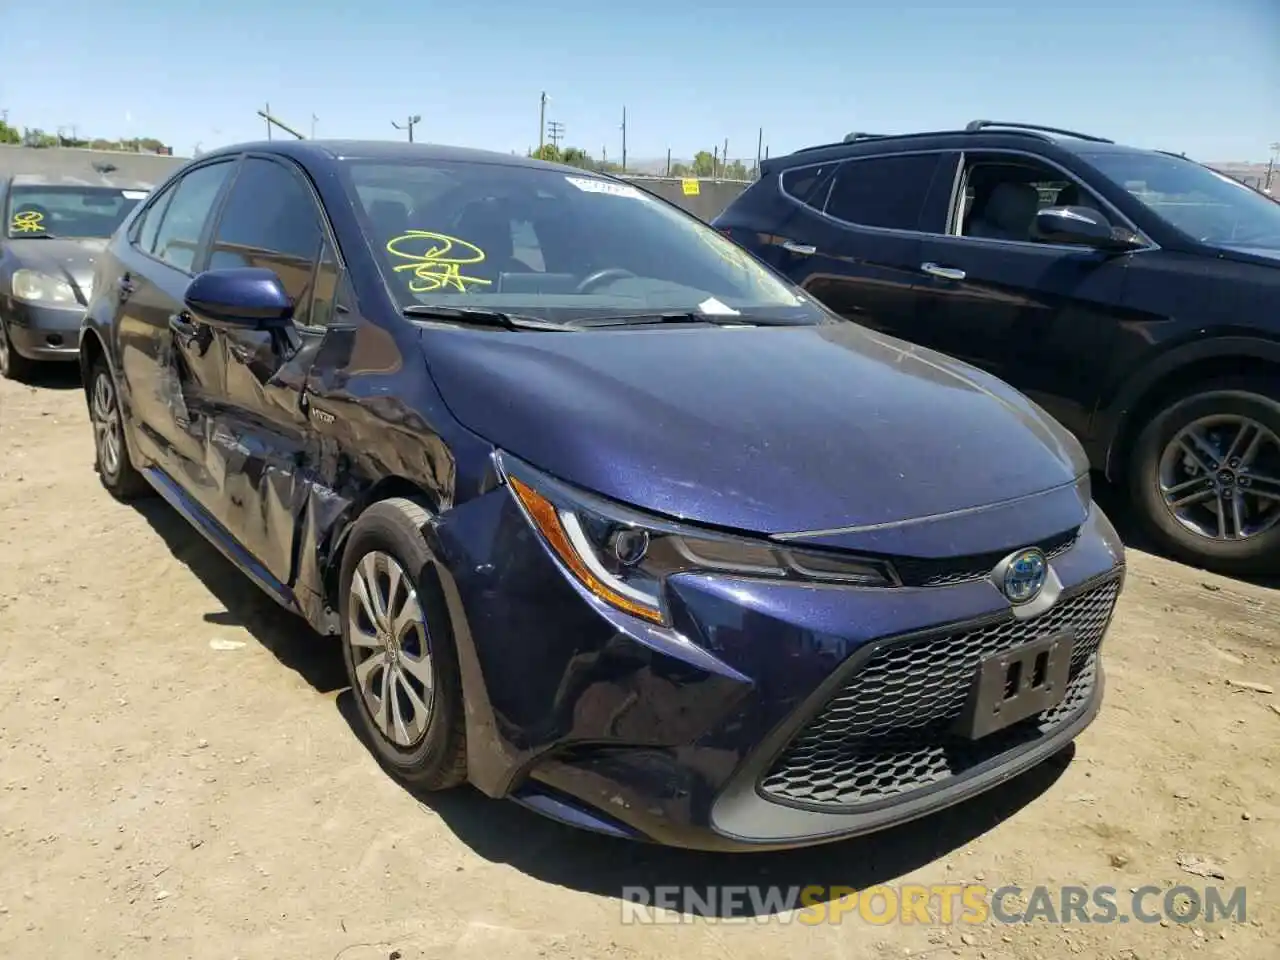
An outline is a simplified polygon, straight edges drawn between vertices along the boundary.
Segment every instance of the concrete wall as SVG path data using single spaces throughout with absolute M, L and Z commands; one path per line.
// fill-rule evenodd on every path
M 144 188 L 155 185 L 165 178 L 170 172 L 186 162 L 186 158 L 69 148 L 35 148 L 1 145 L 0 150 L 0 179 L 13 174 L 36 174 L 44 176 L 82 180 L 89 183 L 102 183 L 104 174 L 95 169 L 95 164 L 110 164 L 117 168 L 106 174 L 113 186 Z
M 669 178 L 633 176 L 626 178 L 636 185 L 675 203 L 704 221 L 709 221 L 720 213 L 751 184 L 741 181 L 698 179 L 698 195 L 690 196 L 685 194 L 682 180 L 678 178 Z

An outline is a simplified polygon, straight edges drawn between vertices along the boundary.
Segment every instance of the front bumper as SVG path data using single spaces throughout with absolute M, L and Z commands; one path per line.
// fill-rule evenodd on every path
M 882 829 L 948 807 L 1021 773 L 1066 746 L 1093 720 L 1102 698 L 1101 644 L 1123 581 L 1123 547 L 1106 517 L 1094 506 L 1073 542 L 1050 561 L 1062 592 L 1048 608 L 1019 619 L 987 578 L 925 588 L 836 588 L 684 574 L 669 583 L 674 630 L 651 627 L 601 604 L 564 575 L 501 489 L 483 498 L 485 508 L 452 510 L 435 529 L 440 554 L 455 575 L 449 586 L 467 700 L 470 776 L 481 791 L 510 797 L 559 820 L 605 833 L 706 850 L 762 850 L 827 842 Z M 956 742 L 947 732 L 980 659 L 1065 626 L 1078 630 L 1067 697 L 1060 706 L 977 741 Z M 479 539 L 488 541 L 485 558 L 471 553 Z
M 39 306 L 8 298 L 5 313 L 6 328 L 11 346 L 21 356 L 32 361 L 75 361 L 78 357 L 78 333 L 85 310 L 84 306 L 58 307 Z

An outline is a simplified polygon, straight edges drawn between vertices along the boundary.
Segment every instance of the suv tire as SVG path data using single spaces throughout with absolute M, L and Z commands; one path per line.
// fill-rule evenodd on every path
M 1243 538 L 1217 539 L 1189 528 L 1166 503 L 1164 490 L 1180 482 L 1186 490 L 1182 495 L 1203 497 L 1200 507 L 1183 507 L 1183 513 L 1214 528 L 1217 503 L 1223 503 L 1229 532 L 1234 532 L 1234 517 L 1228 515 L 1235 500 L 1256 511 L 1260 501 L 1250 491 L 1256 487 L 1246 468 L 1237 473 L 1232 464 L 1239 457 L 1226 458 L 1236 424 L 1253 424 L 1253 432 L 1243 438 L 1242 449 L 1247 449 L 1258 427 L 1271 434 L 1261 442 L 1260 456 L 1280 455 L 1273 442 L 1280 437 L 1280 378 L 1229 378 L 1198 386 L 1159 412 L 1139 434 L 1131 457 L 1129 473 L 1130 495 L 1143 525 L 1160 548 L 1184 562 L 1229 575 L 1258 575 L 1280 570 L 1280 522 L 1266 530 Z M 1195 456 L 1174 445 L 1193 425 L 1208 423 L 1221 441 L 1208 450 L 1189 441 L 1197 451 Z M 1199 464 L 1188 472 L 1177 465 L 1178 459 L 1184 465 L 1198 460 Z M 1280 467 L 1269 469 L 1267 475 L 1280 477 Z M 1226 498 L 1219 501 L 1217 491 L 1226 490 Z M 1280 510 L 1279 500 L 1268 511 Z
M 409 787 L 430 792 L 455 787 L 466 780 L 466 750 L 462 687 L 450 623 L 442 591 L 434 575 L 432 557 L 420 530 L 431 520 L 427 511 L 409 499 L 394 498 L 371 505 L 356 521 L 344 551 L 339 583 L 339 608 L 344 662 L 364 737 L 383 766 Z M 422 710 L 424 729 L 417 731 L 406 714 Z M 430 696 L 426 695 L 422 679 L 431 677 Z M 374 602 L 366 608 L 360 591 Z

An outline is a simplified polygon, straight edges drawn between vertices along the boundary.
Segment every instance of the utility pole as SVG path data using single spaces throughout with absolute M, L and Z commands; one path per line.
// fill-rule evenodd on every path
M 756 173 L 756 179 L 759 179 L 762 156 L 761 154 L 763 142 L 763 128 L 761 127 L 758 132 L 758 137 L 755 175 Z
M 545 117 L 546 109 L 546 105 L 549 99 L 547 93 L 543 91 L 540 97 L 539 143 L 539 149 L 538 156 L 541 157 L 545 143 L 546 121 Z
M 723 149 L 721 156 L 722 162 L 722 175 L 727 177 L 728 169 L 728 139 L 726 138 L 724 142 Z
M 547 122 L 547 135 L 554 147 L 558 150 L 560 142 L 564 136 L 564 124 L 554 120 Z
M 311 116 L 311 139 L 315 140 L 315 135 L 316 125 L 319 118 L 313 113 Z
M 302 140 L 306 139 L 305 135 L 282 121 L 270 113 L 269 109 L 257 111 L 258 115 L 264 118 L 267 124 L 268 132 L 268 138 L 270 139 L 272 127 L 278 127 L 293 136 L 297 139 Z M 220 133 L 220 131 L 215 129 L 214 134 Z
M 421 115 L 410 115 L 407 119 L 407 123 L 403 126 L 392 120 L 392 126 L 399 130 L 406 130 L 408 135 L 408 142 L 414 143 L 414 128 L 421 120 Z
M 625 174 L 627 165 L 627 124 L 626 107 L 624 106 L 622 112 L 621 135 L 622 133 L 622 153 L 621 158 L 622 172 Z
M 671 172 L 671 148 L 669 147 L 667 151 L 666 168 L 666 176 L 670 178 Z
M 718 145 L 713 147 L 713 159 L 712 178 L 717 179 L 717 172 L 720 164 L 719 149 Z
M 271 113 L 269 103 L 268 101 L 264 106 L 264 110 L 260 113 L 266 120 L 267 139 L 272 140 L 272 130 Z
M 1268 165 L 1264 190 L 1270 191 L 1277 156 L 1280 156 L 1280 141 L 1270 144 L 1271 154 Z

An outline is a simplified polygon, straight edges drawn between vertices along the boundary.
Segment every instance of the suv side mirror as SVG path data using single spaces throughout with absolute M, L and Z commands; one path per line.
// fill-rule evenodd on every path
M 1134 249 L 1142 245 L 1138 237 L 1126 228 L 1114 227 L 1097 211 L 1089 207 L 1073 206 L 1051 206 L 1038 210 L 1035 220 L 1036 232 L 1047 242 L 1076 245 L 1117 252 Z
M 292 319 L 294 304 L 274 271 L 262 268 L 230 268 L 207 271 L 196 276 L 187 287 L 184 296 L 185 305 L 200 320 L 213 326 L 260 330 L 281 326 Z

